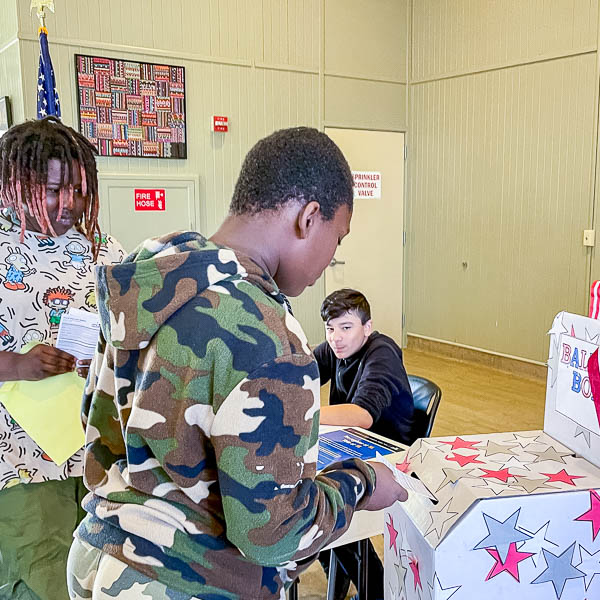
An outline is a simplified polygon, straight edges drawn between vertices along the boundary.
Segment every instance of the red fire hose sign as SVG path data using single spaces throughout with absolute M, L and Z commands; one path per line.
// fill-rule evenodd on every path
M 135 211 L 165 211 L 165 189 L 135 189 L 134 192 Z

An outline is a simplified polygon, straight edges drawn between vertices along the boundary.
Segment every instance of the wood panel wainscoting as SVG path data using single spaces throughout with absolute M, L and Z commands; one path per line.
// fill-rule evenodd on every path
M 496 353 L 480 349 L 408 333 L 407 338 L 407 349 L 425 352 L 458 360 L 483 365 L 515 375 L 546 382 L 547 366 L 542 363 Z

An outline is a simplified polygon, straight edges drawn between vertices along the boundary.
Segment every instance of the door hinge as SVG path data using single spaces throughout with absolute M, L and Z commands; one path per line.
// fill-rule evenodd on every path
M 406 162 L 407 158 L 408 149 L 407 151 L 407 145 L 404 145 L 404 159 Z
M 406 246 L 406 231 L 403 231 L 402 240 L 403 238 L 403 246 Z
M 402 327 L 404 330 L 406 322 L 406 318 L 405 313 L 402 313 Z

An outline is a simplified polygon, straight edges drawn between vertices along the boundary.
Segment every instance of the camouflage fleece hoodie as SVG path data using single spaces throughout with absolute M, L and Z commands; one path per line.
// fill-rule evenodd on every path
M 122 265 L 98 268 L 98 299 L 102 333 L 83 400 L 83 417 L 86 424 L 85 481 L 91 491 L 82 503 L 88 514 L 76 532 L 76 536 L 170 587 L 206 600 L 284 598 L 284 586 L 312 561 L 306 560 L 345 531 L 352 515 L 374 486 L 374 471 L 355 459 L 316 477 L 318 445 L 319 372 L 303 332 L 271 277 L 250 259 L 207 241 L 197 233 L 177 233 L 144 242 Z

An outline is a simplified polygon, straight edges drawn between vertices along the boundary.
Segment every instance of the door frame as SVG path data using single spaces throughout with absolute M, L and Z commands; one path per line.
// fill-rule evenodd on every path
M 407 343 L 406 292 L 407 268 L 406 250 L 408 243 L 407 223 L 408 215 L 407 209 L 408 203 L 408 138 L 409 140 L 408 128 L 386 128 L 368 127 L 348 125 L 336 125 L 331 122 L 323 122 L 323 131 L 326 135 L 328 129 L 340 129 L 360 131 L 366 131 L 390 133 L 404 133 L 403 188 L 403 208 L 402 257 L 402 332 L 401 347 L 406 349 Z

